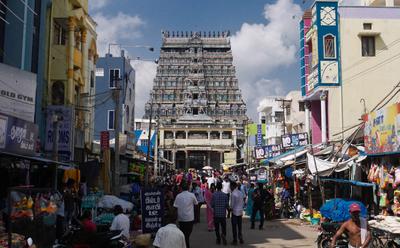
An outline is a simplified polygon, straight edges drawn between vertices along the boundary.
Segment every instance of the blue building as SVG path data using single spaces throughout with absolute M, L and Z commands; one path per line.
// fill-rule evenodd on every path
M 99 140 L 101 131 L 110 131 L 110 139 L 115 138 L 115 127 L 114 123 L 116 104 L 113 94 L 116 90 L 120 89 L 120 96 L 119 100 L 121 105 L 119 120 L 119 127 L 122 133 L 134 132 L 134 125 L 135 79 L 135 72 L 130 64 L 130 60 L 125 57 L 123 49 L 120 57 L 113 57 L 112 54 L 108 54 L 104 57 L 100 57 L 97 62 L 96 75 L 96 95 L 95 108 L 94 139 Z

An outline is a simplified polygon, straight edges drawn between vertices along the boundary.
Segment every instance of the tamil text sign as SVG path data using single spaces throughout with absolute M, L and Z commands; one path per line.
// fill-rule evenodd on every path
M 285 148 L 290 148 L 307 145 L 308 143 L 308 137 L 307 133 L 299 133 L 297 134 L 291 134 L 283 135 L 282 138 L 282 146 Z
M 36 150 L 35 149 L 36 142 L 38 135 L 38 126 L 33 123 L 24 120 L 9 116 L 4 115 L 0 115 L 0 150 L 14 153 L 24 155 L 35 155 Z
M 151 188 L 146 189 L 142 189 L 141 196 L 142 220 L 142 229 L 143 233 L 155 233 L 161 227 L 162 227 L 164 211 L 164 197 L 162 189 Z
M 256 147 L 255 149 L 255 153 L 256 159 L 265 159 L 272 158 L 281 154 L 282 152 L 282 145 L 267 145 L 269 146 Z

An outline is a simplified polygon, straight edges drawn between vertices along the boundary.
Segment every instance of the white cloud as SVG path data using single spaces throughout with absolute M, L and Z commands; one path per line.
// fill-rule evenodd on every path
M 266 20 L 266 24 L 262 23 L 254 24 L 244 23 L 239 31 L 234 34 L 231 38 L 231 42 L 235 65 L 237 69 L 237 74 L 244 97 L 247 101 L 248 115 L 254 118 L 256 117 L 256 109 L 260 100 L 265 96 L 274 95 L 281 95 L 288 91 L 282 81 L 278 79 L 271 80 L 267 79 L 275 76 L 270 75 L 276 70 L 293 65 L 296 61 L 296 54 L 298 50 L 299 25 L 299 21 L 303 13 L 300 6 L 291 0 L 278 0 L 274 3 L 264 5 L 264 16 Z
M 262 78 L 252 83 L 251 82 L 251 87 L 242 87 L 241 86 L 245 101 L 247 105 L 248 113 L 247 113 L 255 122 L 257 115 L 257 108 L 262 100 L 267 96 L 280 96 L 285 95 L 286 91 L 284 85 L 282 81 L 278 79 L 270 79 Z
M 150 92 L 153 86 L 153 81 L 156 75 L 157 64 L 153 63 L 155 62 L 136 60 L 131 60 L 131 64 L 135 70 L 136 74 L 135 101 L 135 118 L 142 118 L 144 114 L 144 108 L 145 104 L 150 98 Z
M 111 0 L 89 0 L 89 11 L 93 11 L 98 10 L 106 6 L 110 1 Z
M 361 0 L 340 0 L 339 3 L 339 5 L 346 6 L 359 6 L 363 5 L 363 2 L 365 1 Z
M 140 29 L 146 24 L 139 16 L 135 15 L 134 16 L 125 14 L 121 12 L 114 16 L 105 16 L 102 12 L 98 12 L 92 17 L 97 23 L 98 25 L 96 30 L 98 35 L 97 42 L 98 48 L 98 52 L 102 57 L 107 52 L 108 48 L 108 44 L 113 43 L 119 43 L 132 44 L 133 40 L 141 36 L 141 32 Z M 118 47 L 113 46 L 111 52 L 111 53 L 115 54 L 119 54 L 119 50 Z

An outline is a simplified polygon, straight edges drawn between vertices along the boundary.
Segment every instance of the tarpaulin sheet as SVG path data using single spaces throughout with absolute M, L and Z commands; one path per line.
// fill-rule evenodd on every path
M 341 183 L 346 183 L 351 184 L 356 186 L 367 187 L 372 187 L 375 185 L 372 183 L 368 183 L 352 180 L 341 179 L 331 178 L 323 178 L 320 180 L 325 181 L 331 181 Z
M 337 163 L 338 162 L 333 162 L 325 160 L 323 160 L 314 156 L 309 153 L 307 153 L 307 162 L 309 171 L 314 175 L 318 174 L 320 176 L 327 176 L 331 175 L 333 171 L 337 172 L 341 172 L 348 169 L 354 162 L 352 161 L 358 157 L 358 156 L 352 158 L 346 161 Z
M 328 200 L 320 209 L 320 211 L 323 217 L 327 218 L 335 222 L 343 222 L 349 220 L 351 217 L 349 210 L 351 204 L 355 203 L 359 204 L 359 205 L 361 209 L 361 216 L 363 217 L 367 217 L 367 210 L 363 203 L 357 201 L 351 200 L 345 200 L 340 198 L 336 198 L 334 199 Z

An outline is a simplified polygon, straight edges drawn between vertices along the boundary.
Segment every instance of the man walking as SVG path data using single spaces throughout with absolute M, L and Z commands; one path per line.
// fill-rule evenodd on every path
M 217 191 L 213 194 L 212 198 L 211 205 L 214 211 L 214 220 L 216 239 L 217 244 L 221 244 L 221 238 L 224 245 L 227 245 L 226 236 L 226 218 L 227 210 L 229 206 L 229 202 L 228 197 L 225 193 L 221 192 L 222 187 L 222 183 L 218 182 L 216 187 Z M 222 230 L 222 234 L 220 234 L 220 225 Z
M 189 239 L 193 229 L 194 219 L 194 206 L 198 204 L 195 195 L 192 193 L 188 192 L 189 186 L 186 182 L 182 182 L 182 192 L 178 194 L 175 200 L 174 205 L 178 212 L 178 220 L 180 229 L 184 234 L 187 248 L 190 248 Z
M 176 215 L 176 211 L 172 211 L 172 212 L 168 214 L 166 220 L 168 224 L 157 231 L 156 236 L 154 240 L 153 245 L 158 248 L 169 248 L 173 247 L 180 248 L 186 248 L 186 244 L 185 237 L 181 230 L 178 229 L 175 223 L 176 223 L 177 216 Z
M 228 202 L 230 198 L 231 188 L 230 180 L 229 180 L 228 176 L 225 176 L 224 181 L 222 183 L 222 192 L 226 194 L 228 197 Z M 230 211 L 228 208 L 228 214 L 227 218 L 230 218 Z
M 264 206 L 266 198 L 266 194 L 262 183 L 258 183 L 258 187 L 257 188 L 252 195 L 253 201 L 253 206 L 251 218 L 251 229 L 255 229 L 255 220 L 257 212 L 259 212 L 260 218 L 259 230 L 263 230 L 264 218 Z
M 232 216 L 231 220 L 232 224 L 233 240 L 232 245 L 237 245 L 238 241 L 238 237 L 239 239 L 240 244 L 243 244 L 242 227 L 242 219 L 244 202 L 244 198 L 243 194 L 239 189 L 236 182 L 232 182 L 231 187 L 232 191 L 230 204 L 232 212 Z

